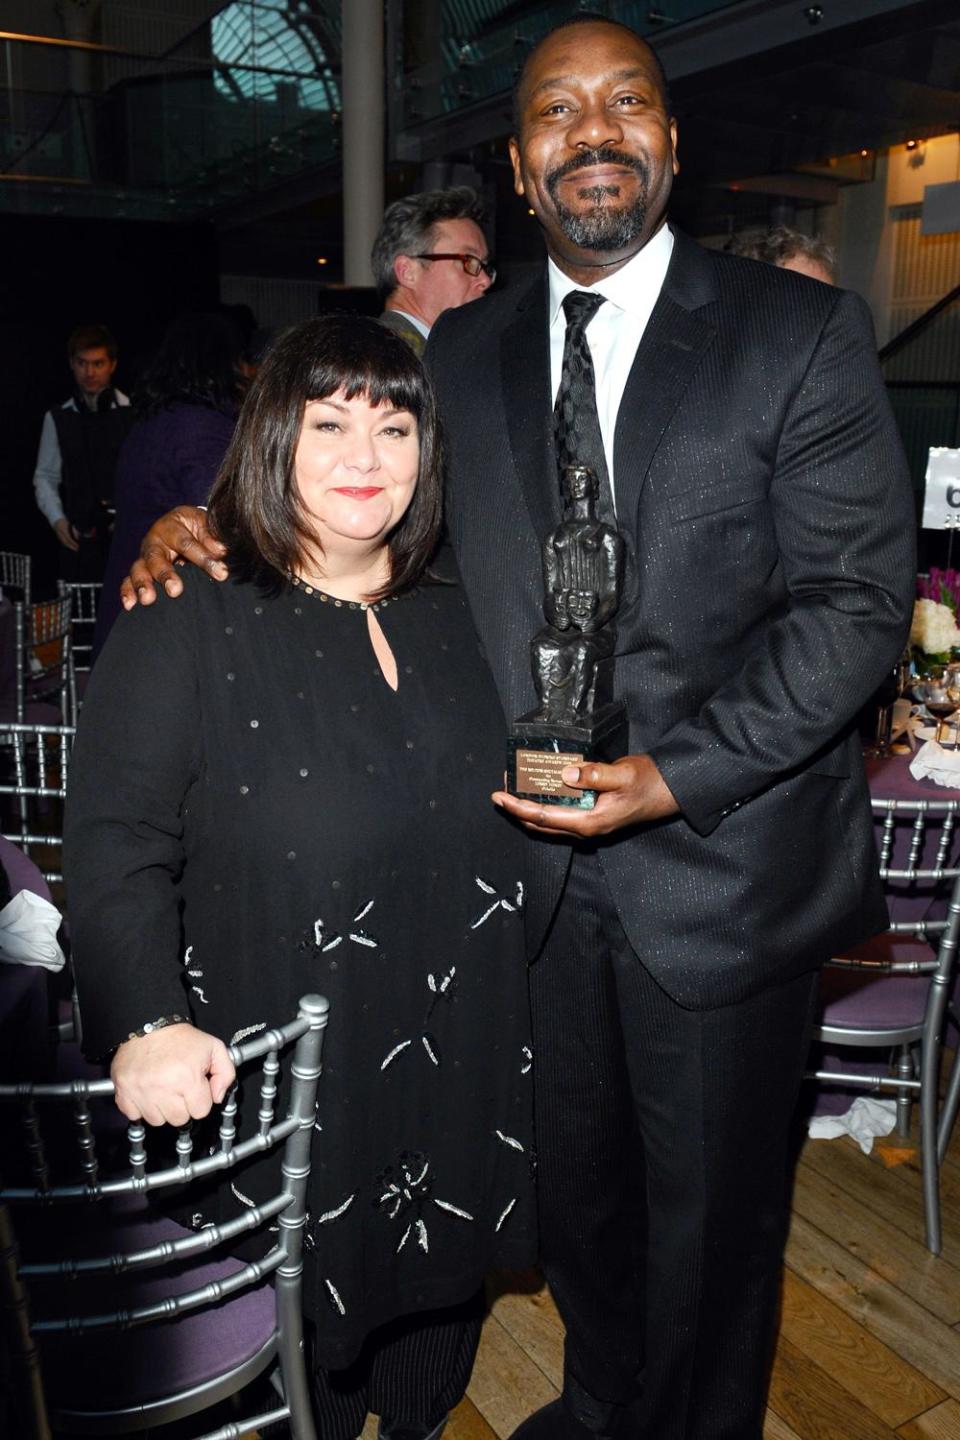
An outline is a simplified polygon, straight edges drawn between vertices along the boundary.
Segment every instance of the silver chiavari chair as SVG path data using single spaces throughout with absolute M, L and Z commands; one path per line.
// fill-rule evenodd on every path
M 32 563 L 29 555 L 16 552 L 0 551 L 0 595 L 10 599 L 19 600 L 28 609 L 31 603 L 31 583 Z
M 48 883 L 62 882 L 63 810 L 66 792 L 70 754 L 75 733 L 74 727 L 0 722 L 0 818 L 3 836 L 17 845 L 38 867 Z
M 82 688 L 91 668 L 94 629 L 99 601 L 103 586 L 101 582 L 68 582 L 61 580 L 57 583 L 60 597 L 69 597 L 71 601 L 72 653 L 72 680 L 71 703 L 73 716 L 77 716 L 82 698 Z
M 895 917 L 888 931 L 858 947 L 855 953 L 829 961 L 821 980 L 821 1013 L 813 1037 L 828 1051 L 870 1048 L 890 1051 L 890 1067 L 843 1071 L 821 1067 L 809 1075 L 821 1082 L 895 1094 L 899 1133 L 909 1135 L 911 1104 L 919 1101 L 923 1198 L 927 1249 L 941 1253 L 940 1171 L 960 1102 L 960 1050 L 954 1063 L 942 1106 L 938 1092 L 947 1018 L 958 1019 L 955 1003 L 960 935 L 960 858 L 956 822 L 960 801 L 877 799 L 871 801 L 875 817 L 881 817 L 880 874 Z
M 0 1119 L 19 1119 L 20 1154 L 11 1161 L 14 1139 L 8 1124 L 0 1199 L 0 1255 L 5 1302 L 13 1322 L 21 1405 L 35 1440 L 48 1440 L 51 1430 L 100 1435 L 147 1429 L 196 1414 L 236 1393 L 275 1363 L 279 1402 L 248 1419 L 209 1432 L 202 1440 L 229 1440 L 285 1421 L 294 1440 L 316 1440 L 304 1357 L 301 1300 L 306 1201 L 327 1000 L 310 994 L 301 999 L 295 1021 L 255 1035 L 229 1050 L 239 1076 L 221 1108 L 217 1141 L 203 1156 L 195 1156 L 191 1125 L 175 1131 L 175 1159 L 165 1156 L 157 1169 L 148 1163 L 145 1125 L 127 1127 L 127 1162 L 118 1171 L 100 1156 L 117 1143 L 116 1125 L 97 1125 L 97 1105 L 113 1106 L 110 1080 L 0 1086 Z M 144 1198 L 174 1188 L 177 1203 L 202 1204 L 204 1182 L 233 1172 L 241 1184 L 243 1162 L 270 1152 L 277 1163 L 276 1193 L 227 1222 L 186 1229 L 148 1210 Z M 261 1258 L 244 1263 L 228 1256 L 232 1244 L 263 1231 Z M 282 1052 L 289 1052 L 290 1096 L 285 1116 L 276 1115 Z M 95 1225 L 95 1239 L 83 1245 L 83 1223 Z M 163 1128 L 150 1136 L 160 1144 L 171 1132 Z M 258 1088 L 250 1070 L 261 1060 Z M 211 1253 L 221 1250 L 227 1258 L 211 1261 Z

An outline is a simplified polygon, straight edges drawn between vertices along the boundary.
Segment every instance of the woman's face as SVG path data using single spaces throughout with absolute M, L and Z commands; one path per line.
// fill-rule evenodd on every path
M 383 543 L 409 507 L 418 481 L 419 439 L 416 419 L 409 411 L 394 409 L 389 402 L 374 408 L 363 395 L 347 400 L 340 390 L 325 398 L 307 403 L 295 457 L 295 478 L 302 506 L 324 551 L 341 551 L 354 545 L 365 553 Z

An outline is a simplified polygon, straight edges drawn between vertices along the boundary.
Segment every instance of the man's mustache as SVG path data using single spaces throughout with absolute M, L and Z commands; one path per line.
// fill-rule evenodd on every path
M 573 156 L 546 176 L 547 189 L 552 193 L 557 184 L 569 175 L 581 169 L 587 169 L 602 165 L 614 165 L 626 168 L 634 172 L 642 179 L 646 179 L 646 170 L 643 162 L 633 155 L 610 148 L 603 147 L 593 150 L 585 151 Z

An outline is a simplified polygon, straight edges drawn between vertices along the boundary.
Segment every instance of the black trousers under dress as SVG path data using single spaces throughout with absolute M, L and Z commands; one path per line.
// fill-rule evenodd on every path
M 357 1359 L 348 1368 L 334 1371 L 319 1369 L 314 1373 L 314 1396 L 318 1431 L 324 1440 L 354 1440 L 361 1433 L 368 1413 L 413 1426 L 432 1427 L 461 1401 L 467 1387 L 479 1343 L 484 1310 L 484 1298 L 482 1290 L 463 1304 L 400 1318 L 372 1332 Z

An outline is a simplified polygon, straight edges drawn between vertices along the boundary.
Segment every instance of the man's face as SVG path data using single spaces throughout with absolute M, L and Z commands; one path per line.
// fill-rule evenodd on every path
M 76 384 L 86 395 L 96 395 L 109 385 L 116 367 L 116 361 L 111 359 L 105 347 L 95 347 L 79 351 L 71 358 L 70 365 Z
M 516 193 L 524 195 L 545 230 L 548 249 L 555 260 L 568 268 L 623 263 L 655 233 L 663 218 L 674 175 L 678 172 L 675 125 L 667 113 L 657 70 L 648 47 L 638 39 L 602 22 L 564 28 L 545 41 L 528 66 L 520 95 L 519 138 L 510 142 Z
M 461 306 L 482 296 L 491 284 L 490 278 L 481 270 L 477 276 L 468 276 L 459 260 L 418 261 L 419 272 L 416 276 L 416 292 L 419 308 L 426 324 L 431 327 L 443 311 Z M 488 256 L 488 248 L 479 225 L 467 218 L 440 222 L 433 227 L 431 242 L 425 248 L 424 253 L 473 255 L 484 262 Z

